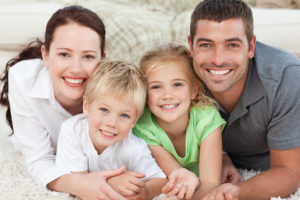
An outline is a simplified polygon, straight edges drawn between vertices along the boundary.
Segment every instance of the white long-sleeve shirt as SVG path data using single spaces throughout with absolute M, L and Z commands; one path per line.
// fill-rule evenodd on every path
M 34 59 L 30 60 L 22 61 L 9 69 L 9 97 L 14 133 L 12 137 L 12 141 L 16 149 L 22 152 L 25 158 L 26 165 L 29 172 L 38 184 L 46 185 L 60 176 L 69 172 L 60 168 L 55 165 L 55 158 L 57 142 L 60 126 L 63 121 L 73 116 L 63 108 L 55 99 L 51 81 L 47 67 L 45 67 L 41 59 Z

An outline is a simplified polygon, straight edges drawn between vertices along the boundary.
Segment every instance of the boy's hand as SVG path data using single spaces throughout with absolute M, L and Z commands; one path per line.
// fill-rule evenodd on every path
M 192 172 L 184 168 L 178 168 L 172 172 L 168 178 L 169 180 L 167 184 L 162 188 L 162 193 L 166 194 L 166 197 L 169 198 L 173 196 L 177 196 L 178 199 L 191 199 L 192 195 L 199 185 L 199 181 L 196 175 Z
M 126 197 L 132 197 L 140 193 L 144 186 L 144 182 L 140 179 L 146 175 L 137 172 L 127 171 L 126 172 L 118 176 L 116 176 L 109 178 L 107 182 L 108 182 L 111 187 L 116 191 L 122 195 Z

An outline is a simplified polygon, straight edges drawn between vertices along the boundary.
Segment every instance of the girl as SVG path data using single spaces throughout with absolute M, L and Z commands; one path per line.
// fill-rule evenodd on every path
M 167 197 L 176 196 L 180 199 L 184 198 L 189 199 L 193 196 L 198 199 L 211 190 L 220 184 L 221 175 L 222 153 L 221 132 L 225 122 L 215 108 L 212 100 L 205 95 L 203 86 L 195 74 L 192 67 L 192 61 L 188 50 L 183 46 L 171 44 L 146 53 L 141 60 L 140 66 L 146 75 L 148 86 L 148 92 L 147 103 L 148 105 L 133 131 L 138 136 L 142 137 L 149 145 L 153 155 L 160 166 L 169 178 L 169 183 L 163 188 L 163 192 L 167 193 Z M 195 182 L 192 175 L 180 167 L 186 168 L 199 177 L 199 183 Z M 192 194 L 197 187 L 197 189 L 194 195 Z
M 85 175 L 73 174 L 60 168 L 55 165 L 55 156 L 58 134 L 61 123 L 72 116 L 82 112 L 82 97 L 87 81 L 98 65 L 101 59 L 105 57 L 104 49 L 105 45 L 105 26 L 95 12 L 79 6 L 71 6 L 57 10 L 48 21 L 45 33 L 45 43 L 38 40 L 29 44 L 18 56 L 8 62 L 2 80 L 4 84 L 0 100 L 1 104 L 8 107 L 7 114 L 7 120 L 14 132 L 12 139 L 15 147 L 23 153 L 28 170 L 37 183 L 44 185 L 53 190 L 71 193 L 83 199 L 124 199 L 107 184 L 106 179 L 111 176 L 117 175 L 123 172 L 124 168 L 113 171 L 106 171 Z

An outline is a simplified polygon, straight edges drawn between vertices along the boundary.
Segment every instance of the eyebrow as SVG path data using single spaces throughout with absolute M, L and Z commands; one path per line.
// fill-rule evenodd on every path
M 243 43 L 243 41 L 239 38 L 236 37 L 234 38 L 227 39 L 224 41 L 229 42 L 235 41 L 238 42 Z M 213 40 L 205 38 L 198 38 L 196 42 L 198 43 L 201 42 L 213 42 Z
M 73 51 L 73 50 L 68 48 L 60 47 L 61 48 L 56 48 L 56 50 L 62 50 Z M 97 51 L 91 50 L 86 50 L 82 51 L 86 53 L 87 52 L 92 52 L 97 53 Z

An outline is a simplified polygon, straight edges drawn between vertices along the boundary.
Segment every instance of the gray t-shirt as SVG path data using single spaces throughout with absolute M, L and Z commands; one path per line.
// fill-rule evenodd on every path
M 221 106 L 219 110 L 222 116 L 227 122 L 227 124 L 223 132 L 223 148 L 231 158 L 236 167 L 259 170 L 265 170 L 270 167 L 269 148 L 280 150 L 286 150 L 298 147 L 300 146 L 300 60 L 295 56 L 283 50 L 276 48 L 257 42 L 256 46 L 254 59 L 250 60 L 250 65 L 246 85 L 241 97 L 230 115 L 227 114 Z

